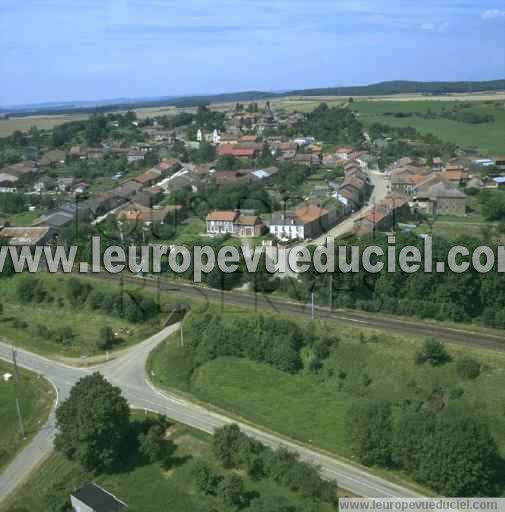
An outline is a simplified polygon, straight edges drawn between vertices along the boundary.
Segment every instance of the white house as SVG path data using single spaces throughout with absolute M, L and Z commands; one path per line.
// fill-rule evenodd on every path
M 196 139 L 199 142 L 204 142 L 205 140 L 205 136 L 203 131 L 200 128 L 197 130 Z
M 221 140 L 221 137 L 219 131 L 216 129 L 214 129 L 212 139 L 213 144 L 219 144 Z

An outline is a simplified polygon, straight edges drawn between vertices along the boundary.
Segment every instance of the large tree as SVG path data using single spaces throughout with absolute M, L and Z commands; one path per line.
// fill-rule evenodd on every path
M 382 401 L 372 401 L 364 400 L 354 404 L 350 410 L 347 417 L 347 428 L 350 440 L 354 450 L 360 462 L 367 465 L 374 465 L 389 466 L 391 462 L 393 428 L 391 403 Z
M 79 461 L 86 469 L 101 469 L 111 467 L 117 459 L 122 443 L 127 435 L 129 428 L 129 407 L 119 388 L 113 386 L 100 374 L 96 372 L 79 380 L 72 389 L 69 396 L 56 411 L 58 433 L 55 440 L 55 448 L 64 453 L 68 458 Z

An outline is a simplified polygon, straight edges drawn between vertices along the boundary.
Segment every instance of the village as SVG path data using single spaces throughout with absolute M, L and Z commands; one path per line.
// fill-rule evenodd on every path
M 464 190 L 502 187 L 505 181 L 499 172 L 505 169 L 505 158 L 420 157 L 402 156 L 385 164 L 381 160 L 381 149 L 388 144 L 388 139 L 372 140 L 366 131 L 358 144 L 338 145 L 307 132 L 307 114 L 274 110 L 268 101 L 263 104 L 235 105 L 222 112 L 204 106 L 198 107 L 196 114 L 179 113 L 174 120 L 165 116 L 139 120 L 134 112 L 95 116 L 83 125 L 85 135 L 70 136 L 59 145 L 55 144 L 57 130 L 47 139 L 54 146 L 34 145 L 34 136 L 17 134 L 22 141 L 23 160 L 0 168 L 0 193 L 23 198 L 25 212 L 14 209 L 18 215 L 10 219 L 5 211 L 0 219 L 0 237 L 13 245 L 40 245 L 62 237 L 69 226 L 97 225 L 111 218 L 118 224 L 131 223 L 144 227 L 167 222 L 183 224 L 200 217 L 201 232 L 197 236 L 226 236 L 255 239 L 264 244 L 320 243 L 324 236 L 341 237 L 389 231 L 420 216 L 435 217 L 439 216 L 466 217 L 468 209 L 468 197 Z M 220 208 L 209 198 L 209 190 L 225 195 L 232 190 L 239 201 L 224 201 L 228 208 Z M 482 178 L 486 166 L 499 171 L 494 177 Z M 90 134 L 96 145 L 74 144 Z M 203 197 L 207 204 L 195 210 L 193 201 Z M 342 128 L 336 111 L 335 132 Z M 260 198 L 260 206 L 249 199 L 251 194 Z M 19 222 L 31 216 L 31 223 Z M 90 179 L 79 179 L 87 173 Z M 98 134 L 91 133 L 98 126 Z M 45 139 L 37 132 L 37 139 Z

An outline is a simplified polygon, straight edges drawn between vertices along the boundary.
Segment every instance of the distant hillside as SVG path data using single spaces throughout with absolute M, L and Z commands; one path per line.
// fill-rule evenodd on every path
M 410 94 L 414 93 L 431 95 L 457 93 L 470 93 L 505 90 L 505 79 L 501 80 L 467 82 L 426 82 L 404 81 L 391 81 L 361 86 L 352 86 L 291 90 L 279 93 L 259 91 L 251 91 L 205 95 L 198 95 L 174 97 L 170 96 L 147 99 L 147 98 L 108 100 L 89 102 L 50 103 L 35 105 L 26 105 L 9 108 L 0 108 L 0 114 L 8 114 L 12 116 L 25 116 L 35 114 L 45 115 L 56 114 L 87 113 L 162 106 L 188 107 L 211 103 L 240 102 L 255 101 L 293 96 L 378 96 L 398 94 Z
M 426 82 L 404 81 L 391 81 L 363 86 L 335 87 L 314 89 L 294 90 L 285 94 L 287 95 L 320 96 L 366 96 L 419 93 L 425 94 L 473 93 L 477 92 L 505 90 L 505 80 L 494 80 L 492 81 L 466 82 Z

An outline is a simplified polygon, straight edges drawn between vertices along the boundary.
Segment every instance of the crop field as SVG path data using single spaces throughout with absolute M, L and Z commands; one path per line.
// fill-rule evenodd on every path
M 482 155 L 500 155 L 505 153 L 505 101 L 484 101 L 464 102 L 423 100 L 424 101 L 355 101 L 352 105 L 352 109 L 357 112 L 361 121 L 367 126 L 377 123 L 398 127 L 413 127 L 423 133 L 431 133 L 445 141 L 453 143 L 465 149 L 474 149 Z M 455 107 L 458 112 L 462 112 L 468 115 L 485 116 L 491 116 L 494 120 L 475 124 L 441 117 L 454 112 Z

